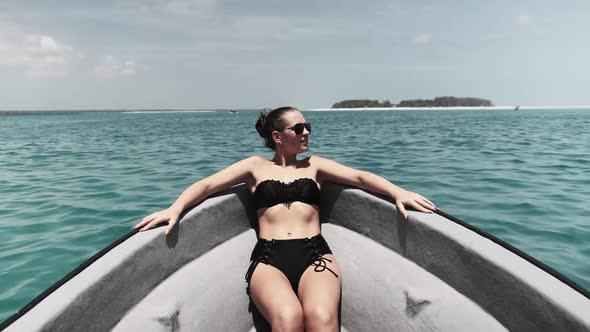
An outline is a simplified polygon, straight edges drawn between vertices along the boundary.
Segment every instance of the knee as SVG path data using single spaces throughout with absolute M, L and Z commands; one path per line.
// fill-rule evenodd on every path
M 337 312 L 334 311 L 324 306 L 312 306 L 312 307 L 304 309 L 304 321 L 306 326 L 306 330 L 316 329 L 320 327 L 325 328 L 337 326 Z
M 304 316 L 303 311 L 301 307 L 293 306 L 284 306 L 274 313 L 271 319 L 271 323 L 273 330 L 284 331 L 303 330 L 304 324 Z

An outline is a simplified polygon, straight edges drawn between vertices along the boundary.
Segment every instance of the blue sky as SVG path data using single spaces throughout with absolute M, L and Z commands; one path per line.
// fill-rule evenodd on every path
M 428 98 L 447 95 L 489 98 L 497 105 L 590 105 L 590 38 L 589 1 L 519 1 L 368 1 L 176 0 L 80 1 L 3 0 L 0 4 L 0 109 L 57 109 L 184 108 L 188 109 L 273 107 L 287 104 L 303 108 L 328 107 L 338 100 L 368 98 L 398 102 L 403 99 Z

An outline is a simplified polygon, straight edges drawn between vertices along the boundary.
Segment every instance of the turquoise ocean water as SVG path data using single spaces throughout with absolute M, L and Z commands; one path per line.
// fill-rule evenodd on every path
M 0 116 L 0 322 L 6 318 L 92 255 L 129 231 L 131 226 L 145 215 L 168 206 L 190 184 L 217 171 L 242 158 L 255 154 L 269 158 L 273 155 L 264 148 L 254 128 L 257 112 L 236 113 L 113 113 L 11 116 Z M 333 159 L 349 166 L 373 172 L 407 189 L 418 192 L 434 201 L 439 208 L 504 240 L 559 271 L 585 288 L 590 288 L 590 110 L 452 111 L 304 112 L 306 119 L 314 124 L 310 141 L 310 153 Z

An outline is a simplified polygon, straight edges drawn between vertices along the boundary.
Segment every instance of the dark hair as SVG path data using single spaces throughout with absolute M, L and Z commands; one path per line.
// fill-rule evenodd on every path
M 255 125 L 255 127 L 260 136 L 264 138 L 264 142 L 266 147 L 274 150 L 276 149 L 276 145 L 272 137 L 272 133 L 274 130 L 279 131 L 283 131 L 286 126 L 283 119 L 283 115 L 287 112 L 292 111 L 297 111 L 297 109 L 293 107 L 289 106 L 280 107 L 268 112 L 264 110 L 260 112 L 260 115 Z

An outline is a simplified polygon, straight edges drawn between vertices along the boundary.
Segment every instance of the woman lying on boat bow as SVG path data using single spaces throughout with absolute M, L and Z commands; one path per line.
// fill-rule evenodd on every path
M 251 263 L 246 275 L 246 289 L 251 301 L 251 308 L 262 315 L 270 324 L 273 330 L 338 331 L 338 308 L 341 290 L 341 276 L 339 266 L 327 243 L 320 233 L 320 219 L 319 204 L 322 185 L 326 182 L 334 182 L 389 196 L 393 199 L 400 213 L 407 219 L 406 206 L 428 214 L 437 209 L 432 202 L 416 193 L 402 189 L 383 178 L 372 173 L 351 168 L 325 158 L 313 156 L 298 160 L 297 155 L 308 151 L 309 138 L 312 130 L 311 124 L 305 121 L 303 114 L 294 107 L 280 107 L 268 113 L 262 113 L 256 123 L 256 130 L 264 138 L 265 146 L 275 151 L 272 161 L 255 155 L 237 162 L 219 172 L 197 182 L 187 188 L 169 208 L 149 215 L 133 227 L 142 231 L 150 229 L 161 223 L 168 222 L 165 232 L 167 236 L 185 209 L 200 203 L 209 196 L 239 183 L 245 183 L 252 193 L 258 219 L 259 238 L 251 256 Z

